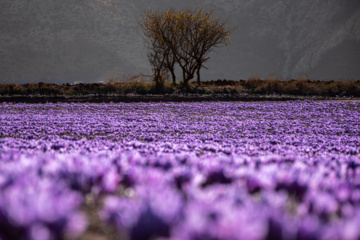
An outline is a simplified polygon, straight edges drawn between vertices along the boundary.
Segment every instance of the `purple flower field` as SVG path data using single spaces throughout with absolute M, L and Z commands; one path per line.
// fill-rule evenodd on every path
M 360 240 L 360 101 L 293 101 L 287 102 L 232 103 L 228 102 L 185 103 L 137 103 L 81 104 L 74 103 L 20 104 L 0 103 L 0 240 L 56 240 L 80 238 L 88 230 L 89 220 L 83 208 L 88 198 L 95 199 L 98 215 L 103 222 L 117 230 L 120 239 L 139 240 L 161 239 L 166 240 L 260 240 L 265 239 L 310 240 Z

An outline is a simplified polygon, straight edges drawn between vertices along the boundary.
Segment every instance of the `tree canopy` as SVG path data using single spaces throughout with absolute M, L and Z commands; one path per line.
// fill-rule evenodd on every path
M 178 10 L 170 9 L 163 11 L 153 11 L 149 10 L 144 13 L 139 24 L 142 33 L 148 50 L 148 58 L 153 69 L 155 82 L 160 85 L 163 73 L 171 72 L 173 83 L 176 84 L 175 68 L 175 64 L 179 65 L 182 71 L 182 80 L 185 86 L 196 75 L 198 84 L 200 84 L 200 70 L 209 59 L 209 55 L 214 47 L 228 46 L 230 39 L 231 30 L 227 27 L 227 21 L 220 21 L 217 17 L 211 18 L 212 11 L 207 11 L 202 8 L 192 9 L 188 8 L 184 10 Z

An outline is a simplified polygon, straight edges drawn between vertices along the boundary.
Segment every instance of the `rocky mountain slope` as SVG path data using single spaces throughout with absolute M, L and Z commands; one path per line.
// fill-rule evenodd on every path
M 138 21 L 142 12 L 147 9 L 197 7 L 201 6 L 214 10 L 214 15 L 228 20 L 231 26 L 238 30 L 233 34 L 230 48 L 215 49 L 210 60 L 207 64 L 208 70 L 203 70 L 203 79 L 246 79 L 252 76 L 291 78 L 307 77 L 313 79 L 360 79 L 360 4 L 359 0 L 329 1 L 315 0 L 311 1 L 303 0 L 296 1 L 278 0 L 205 0 L 184 0 L 179 2 L 172 0 L 64 0 L 60 1 L 50 0 L 14 0 L 0 2 L 0 82 L 68 82 L 81 81 L 86 82 L 107 81 L 110 77 L 127 76 L 141 73 L 150 74 L 151 70 L 146 58 L 146 51 L 141 38 L 136 31 Z

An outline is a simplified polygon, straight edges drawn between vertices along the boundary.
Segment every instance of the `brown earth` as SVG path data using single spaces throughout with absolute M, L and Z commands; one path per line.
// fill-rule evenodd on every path
M 51 103 L 64 102 L 89 103 L 130 102 L 192 102 L 215 101 L 242 101 L 246 102 L 259 101 L 282 101 L 305 100 L 307 99 L 312 100 L 359 100 L 359 98 L 343 97 L 307 97 L 295 96 L 257 95 L 230 95 L 223 94 L 219 95 L 130 95 L 108 96 L 79 96 L 81 97 L 73 96 L 25 96 L 0 96 L 0 102 L 25 103 L 40 103 L 53 102 Z

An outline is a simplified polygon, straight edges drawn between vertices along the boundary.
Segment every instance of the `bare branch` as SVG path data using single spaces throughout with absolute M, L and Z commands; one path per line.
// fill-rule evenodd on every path
M 197 74 L 197 79 L 199 85 L 200 83 L 200 70 L 205 62 L 209 60 L 209 53 L 216 47 L 227 46 L 230 40 L 229 35 L 233 32 L 226 27 L 228 22 L 223 22 L 216 18 L 211 18 L 212 11 L 206 11 L 202 8 L 193 9 L 187 8 L 188 9 L 177 11 L 171 9 L 157 12 L 147 11 L 142 15 L 142 20 L 139 24 L 145 39 L 145 44 L 148 48 L 149 52 L 148 57 L 150 62 L 153 67 L 154 72 L 165 71 L 171 71 L 173 78 L 173 82 L 175 83 L 174 65 L 177 63 L 183 71 L 183 81 L 185 85 Z

